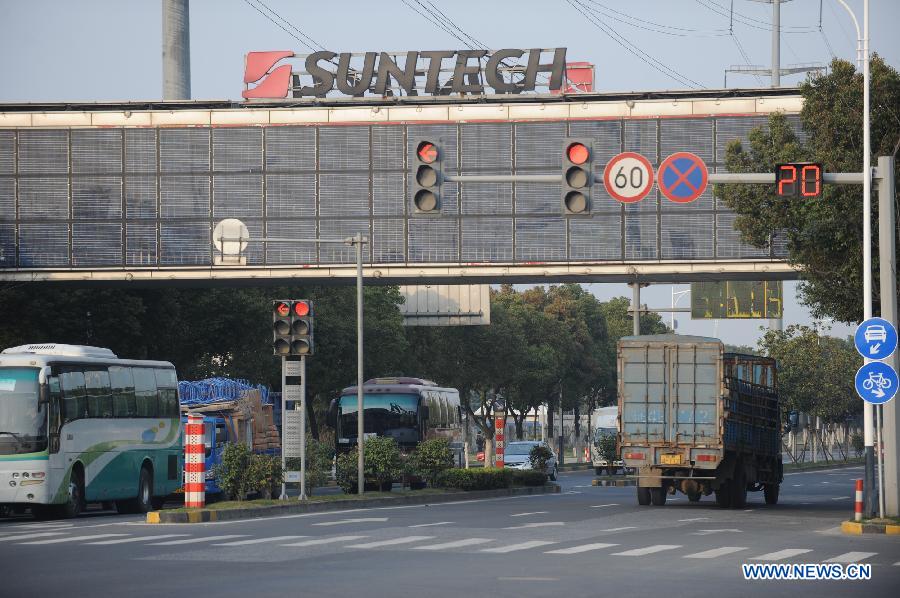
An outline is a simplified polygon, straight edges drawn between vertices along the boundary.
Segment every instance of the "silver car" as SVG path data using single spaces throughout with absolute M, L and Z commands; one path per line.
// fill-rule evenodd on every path
M 508 443 L 504 451 L 504 466 L 510 468 L 524 470 L 531 470 L 532 466 L 529 456 L 532 449 L 538 445 L 542 445 L 550 450 L 551 456 L 547 464 L 547 472 L 550 480 L 556 481 L 558 473 L 558 465 L 557 458 L 554 451 L 546 442 L 538 441 L 514 441 Z

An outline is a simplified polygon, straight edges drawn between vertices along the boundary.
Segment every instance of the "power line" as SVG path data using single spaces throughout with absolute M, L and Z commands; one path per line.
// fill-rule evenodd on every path
M 295 26 L 288 20 L 272 9 L 261 0 L 244 0 L 246 4 L 261 14 L 261 15 L 287 33 L 292 37 L 311 50 L 324 49 L 322 45 Z M 276 20 L 271 16 L 265 12 L 255 4 L 258 4 L 272 15 L 281 21 Z M 295 31 L 300 37 L 285 27 L 282 22 Z
M 428 13 L 426 8 L 420 2 L 416 1 L 425 11 L 420 10 L 408 0 L 402 0 L 403 3 L 409 8 L 427 20 L 431 23 L 444 31 L 452 37 L 463 43 L 468 49 L 473 49 L 472 44 L 462 38 L 445 24 Z
M 716 37 L 729 35 L 724 29 L 704 30 L 666 25 L 637 17 L 614 9 L 596 0 L 587 0 L 599 8 L 595 8 L 587 7 L 588 9 L 614 20 L 633 27 L 666 35 L 684 37 L 688 36 L 695 37 Z M 618 15 L 624 18 L 620 18 L 614 15 Z M 629 22 L 629 20 L 637 22 L 635 23 Z
M 827 48 L 832 59 L 836 57 L 835 53 L 826 34 L 825 33 L 822 26 L 823 8 L 823 0 L 820 0 L 819 15 L 819 19 L 818 26 L 819 32 Z
M 696 0 L 696 2 L 705 8 L 719 15 L 730 19 L 750 28 L 771 32 L 773 30 L 772 26 L 769 22 L 749 17 L 730 8 L 715 2 L 715 0 Z M 781 31 L 790 31 L 796 33 L 811 33 L 816 30 L 806 27 L 780 27 Z

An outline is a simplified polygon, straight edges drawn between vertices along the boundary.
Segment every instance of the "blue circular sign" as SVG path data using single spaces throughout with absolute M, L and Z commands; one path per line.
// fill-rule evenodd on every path
M 865 364 L 858 371 L 855 378 L 855 385 L 857 393 L 866 401 L 873 404 L 880 404 L 888 402 L 896 395 L 899 383 L 897 373 L 888 364 L 876 361 Z
M 882 318 L 875 317 L 868 319 L 858 326 L 854 337 L 856 349 L 863 357 L 875 360 L 880 360 L 888 357 L 897 349 L 898 337 L 896 329 L 891 322 Z
M 658 188 L 665 197 L 674 203 L 689 203 L 700 197 L 708 185 L 708 169 L 701 158 L 689 152 L 677 152 L 664 159 L 658 170 Z

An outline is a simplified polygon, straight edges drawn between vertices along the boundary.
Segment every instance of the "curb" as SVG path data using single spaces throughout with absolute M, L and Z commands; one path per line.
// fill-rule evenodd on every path
M 802 467 L 797 467 L 792 463 L 786 463 L 784 466 L 784 473 L 799 473 L 824 469 L 833 469 L 845 467 L 852 467 L 862 465 L 865 463 L 861 461 L 860 462 L 850 461 L 846 462 L 842 461 L 837 462 L 825 463 L 817 463 L 813 465 Z
M 154 511 L 147 513 L 146 520 L 147 524 L 163 524 L 178 523 L 185 524 L 260 518 L 302 513 L 321 512 L 336 510 L 442 503 L 501 497 L 561 493 L 561 487 L 556 484 L 548 484 L 542 487 L 528 487 L 475 491 L 465 491 L 442 494 L 399 496 L 395 498 L 383 498 L 301 503 L 221 510 L 202 509 L 178 512 Z
M 841 525 L 841 531 L 845 534 L 851 535 L 874 534 L 900 535 L 900 525 L 893 524 L 864 523 L 860 522 L 843 521 Z

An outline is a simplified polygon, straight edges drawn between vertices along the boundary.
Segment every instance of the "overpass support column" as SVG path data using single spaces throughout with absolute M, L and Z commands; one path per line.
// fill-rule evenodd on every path
M 881 156 L 878 160 L 878 171 L 881 177 L 878 183 L 879 216 L 878 221 L 879 230 L 880 282 L 880 316 L 898 326 L 897 273 L 897 256 L 895 242 L 896 229 L 895 198 L 895 157 Z M 900 397 L 896 397 L 882 406 L 882 434 L 884 461 L 884 493 L 885 517 L 900 517 L 900 458 L 897 433 L 900 428 L 900 411 L 898 404 Z M 900 347 L 886 361 L 892 364 L 896 371 L 900 371 Z

